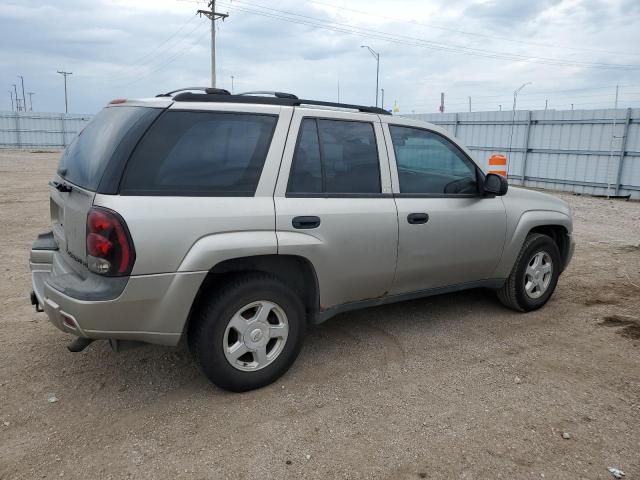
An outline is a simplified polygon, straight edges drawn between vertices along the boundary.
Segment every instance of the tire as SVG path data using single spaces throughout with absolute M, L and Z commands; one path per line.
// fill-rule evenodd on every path
M 300 352 L 306 327 L 305 310 L 300 298 L 287 286 L 272 276 L 266 274 L 257 273 L 233 277 L 229 282 L 218 286 L 214 295 L 203 299 L 195 315 L 188 334 L 189 348 L 209 380 L 218 386 L 229 391 L 242 392 L 260 388 L 274 382 L 288 370 Z
M 503 305 L 520 312 L 529 312 L 540 308 L 545 305 L 555 290 L 560 273 L 561 263 L 561 257 L 557 246 L 553 239 L 546 235 L 534 233 L 527 236 L 510 274 L 504 284 L 497 292 L 498 298 Z M 545 260 L 550 262 L 551 270 L 547 276 L 545 264 Z M 543 261 L 539 264 L 534 263 L 536 258 Z M 527 268 L 534 265 L 529 271 Z

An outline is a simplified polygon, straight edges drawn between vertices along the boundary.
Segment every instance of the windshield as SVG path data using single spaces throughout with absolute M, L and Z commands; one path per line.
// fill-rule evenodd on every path
M 57 173 L 71 183 L 90 190 L 96 190 L 109 160 L 126 133 L 144 114 L 147 109 L 143 107 L 132 107 L 121 106 L 106 108 L 96 115 L 74 139 L 66 149 L 60 161 Z

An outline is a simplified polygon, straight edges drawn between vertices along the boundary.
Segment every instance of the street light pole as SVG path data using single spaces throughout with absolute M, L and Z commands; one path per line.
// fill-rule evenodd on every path
M 233 95 L 234 91 L 234 75 L 231 75 L 231 92 Z
M 514 91 L 513 111 L 512 118 L 512 122 L 510 131 L 509 144 L 508 154 L 507 169 L 507 173 L 508 173 L 511 162 L 510 156 L 512 148 L 512 141 L 515 122 L 516 108 L 517 100 L 517 96 L 521 90 L 525 88 L 526 86 L 531 84 L 533 82 L 526 82 Z M 523 176 L 524 178 L 524 171 Z
M 21 80 L 22 96 L 23 105 L 23 109 L 25 112 L 27 111 L 25 94 L 24 85 L 24 79 L 22 75 L 18 75 L 18 76 Z
M 379 70 L 380 58 L 380 54 L 367 45 L 361 45 L 361 48 L 367 48 L 370 52 L 376 59 L 377 64 L 376 73 L 376 102 L 375 106 L 378 107 L 379 82 Z
M 382 88 L 381 91 L 381 108 L 384 109 L 384 88 Z
M 67 76 L 72 74 L 72 72 L 60 71 L 56 72 L 62 75 L 63 75 L 64 79 L 65 101 L 65 113 L 68 113 L 68 106 L 67 85 Z

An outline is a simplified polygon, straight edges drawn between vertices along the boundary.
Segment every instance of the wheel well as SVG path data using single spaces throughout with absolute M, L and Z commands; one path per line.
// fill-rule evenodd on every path
M 319 310 L 319 291 L 317 278 L 314 267 L 308 260 L 302 257 L 293 255 L 262 255 L 230 259 L 219 263 L 212 268 L 201 285 L 193 303 L 186 328 L 187 329 L 194 310 L 205 295 L 219 284 L 234 276 L 255 272 L 262 272 L 272 275 L 292 289 L 300 298 L 303 302 L 308 319 L 314 318 Z
M 543 234 L 552 238 L 558 247 L 562 260 L 562 269 L 564 269 L 568 253 L 569 253 L 570 243 L 567 230 L 564 226 L 558 225 L 546 225 L 534 227 L 530 230 L 528 234 L 535 233 Z

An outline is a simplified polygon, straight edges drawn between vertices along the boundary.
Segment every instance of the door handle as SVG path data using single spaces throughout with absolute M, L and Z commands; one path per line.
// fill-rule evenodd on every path
M 320 225 L 321 221 L 319 217 L 315 216 L 299 216 L 292 219 L 292 226 L 297 229 L 311 229 L 316 228 Z
M 427 223 L 429 219 L 429 215 L 426 213 L 412 213 L 407 216 L 407 220 L 409 224 L 423 224 Z

